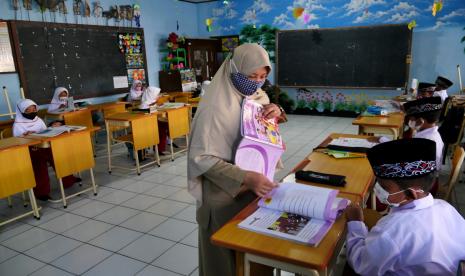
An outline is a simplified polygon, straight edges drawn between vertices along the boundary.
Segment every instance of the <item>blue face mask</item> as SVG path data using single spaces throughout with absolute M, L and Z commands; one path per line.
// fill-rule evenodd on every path
M 246 96 L 248 96 L 252 95 L 260 88 L 261 88 L 264 83 L 264 81 L 256 82 L 258 81 L 251 80 L 245 75 L 241 73 L 238 71 L 236 66 L 232 60 L 231 58 L 231 64 L 235 67 L 236 73 L 231 73 L 231 80 L 236 89 L 241 93 Z

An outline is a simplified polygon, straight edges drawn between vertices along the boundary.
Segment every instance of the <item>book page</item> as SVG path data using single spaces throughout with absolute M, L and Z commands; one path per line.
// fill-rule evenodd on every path
M 276 147 L 283 148 L 284 146 L 282 138 L 279 132 L 279 127 L 275 119 L 267 119 L 262 115 L 263 110 L 263 106 L 253 101 L 248 100 L 244 100 L 242 110 L 242 126 L 241 128 L 243 136 L 250 139 L 271 145 Z
M 370 148 L 376 145 L 377 145 L 377 143 L 373 143 L 368 141 L 367 139 L 355 138 L 336 138 L 338 139 L 334 139 L 328 144 L 330 145 L 346 147 L 368 148 Z
M 275 188 L 269 195 L 261 199 L 258 204 L 260 206 L 275 210 L 293 213 L 318 219 L 327 220 L 334 216 L 331 215 L 331 206 L 338 192 L 337 190 L 330 189 L 295 183 L 281 183 L 279 187 Z
M 251 215 L 240 223 L 237 225 L 241 228 L 261 233 L 275 236 L 316 246 L 323 238 L 333 223 L 328 221 L 320 220 L 290 213 L 277 211 L 265 208 L 259 208 Z

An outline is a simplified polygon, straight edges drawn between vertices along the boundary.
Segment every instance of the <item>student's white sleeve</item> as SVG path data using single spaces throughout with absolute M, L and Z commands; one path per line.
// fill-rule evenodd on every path
M 391 141 L 391 139 L 387 137 L 383 136 L 381 136 L 379 140 L 379 143 L 384 143 L 390 141 Z
M 369 233 L 365 224 L 360 221 L 348 221 L 347 248 L 347 258 L 349 263 L 356 273 L 363 275 L 384 275 L 389 271 L 394 271 L 396 263 L 398 262 L 400 256 L 398 247 L 392 240 L 386 232 L 373 230 Z

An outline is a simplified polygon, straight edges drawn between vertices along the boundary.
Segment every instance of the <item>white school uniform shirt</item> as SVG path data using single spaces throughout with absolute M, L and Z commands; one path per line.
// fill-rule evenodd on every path
M 150 105 L 154 103 L 155 103 L 159 96 L 161 89 L 157 87 L 152 86 L 148 86 L 150 87 L 147 87 L 142 96 L 141 103 L 139 107 L 142 109 L 146 109 L 150 108 Z
M 380 219 L 369 233 L 366 226 L 362 221 L 348 221 L 347 247 L 349 263 L 358 274 L 367 275 L 456 275 L 459 261 L 465 259 L 465 220 L 450 204 L 442 200 L 434 199 L 431 194 L 421 199 L 416 200 L 403 206 L 392 208 L 388 215 Z
M 42 119 L 37 116 L 34 119 L 30 120 L 26 118 L 22 115 L 29 106 L 35 105 L 37 109 L 37 105 L 34 101 L 27 99 L 23 99 L 18 102 L 16 106 L 16 113 L 15 120 L 13 126 L 13 137 L 23 136 L 24 133 L 30 131 L 39 132 L 47 128 L 45 124 Z
M 441 97 L 441 100 L 443 104 L 445 100 L 448 97 L 447 90 L 442 90 L 440 91 L 435 91 L 433 95 L 433 96 L 437 96 Z
M 423 138 L 431 140 L 435 142 L 436 144 L 436 159 L 437 171 L 441 171 L 440 170 L 442 166 L 442 156 L 443 152 L 444 144 L 440 135 L 438 131 L 438 126 L 434 126 L 434 127 L 429 128 L 416 132 L 413 136 L 413 138 Z M 380 138 L 380 143 L 391 141 L 391 139 L 387 137 L 383 136 L 381 137 Z

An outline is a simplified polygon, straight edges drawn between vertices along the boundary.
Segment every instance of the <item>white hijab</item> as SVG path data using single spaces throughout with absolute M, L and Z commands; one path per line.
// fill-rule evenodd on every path
M 202 175 L 210 169 L 217 161 L 217 157 L 227 162 L 233 163 L 235 153 L 241 138 L 240 130 L 241 108 L 241 104 L 244 97 L 233 85 L 230 78 L 231 73 L 230 68 L 231 58 L 228 56 L 219 69 L 210 84 L 206 87 L 206 91 L 201 100 L 192 123 L 188 155 L 188 190 L 197 200 L 200 205 L 202 201 Z M 232 59 L 240 72 L 245 75 L 249 75 L 259 68 L 264 67 L 271 67 L 268 54 L 262 47 L 257 44 L 243 44 L 235 49 Z M 248 98 L 256 101 L 262 104 L 268 104 L 269 100 L 265 92 L 258 88 L 257 92 Z
M 142 96 L 140 107 L 142 109 L 146 109 L 150 108 L 150 105 L 156 102 L 157 99 L 160 93 L 161 89 L 157 87 L 151 86 L 150 86 L 146 88 Z
M 17 102 L 16 108 L 16 114 L 15 121 L 13 125 L 13 136 L 17 137 L 22 136 L 25 132 L 29 131 L 38 132 L 43 130 L 47 128 L 45 124 L 42 119 L 37 116 L 31 120 L 23 117 L 22 113 L 24 113 L 27 108 L 32 105 L 35 105 L 37 109 L 37 104 L 33 101 L 28 99 L 24 99 Z
M 54 92 L 54 94 L 51 102 L 48 107 L 48 111 L 51 112 L 58 110 L 60 107 L 60 105 L 65 104 L 65 105 L 68 103 L 60 101 L 60 97 L 59 96 L 62 92 L 66 92 L 68 97 L 69 97 L 69 91 L 64 87 L 57 87 Z
M 143 83 L 139 80 L 134 80 L 131 87 L 129 96 L 129 100 L 132 101 L 140 100 L 142 95 L 143 95 L 143 90 L 138 91 L 136 88 L 137 85 Z

